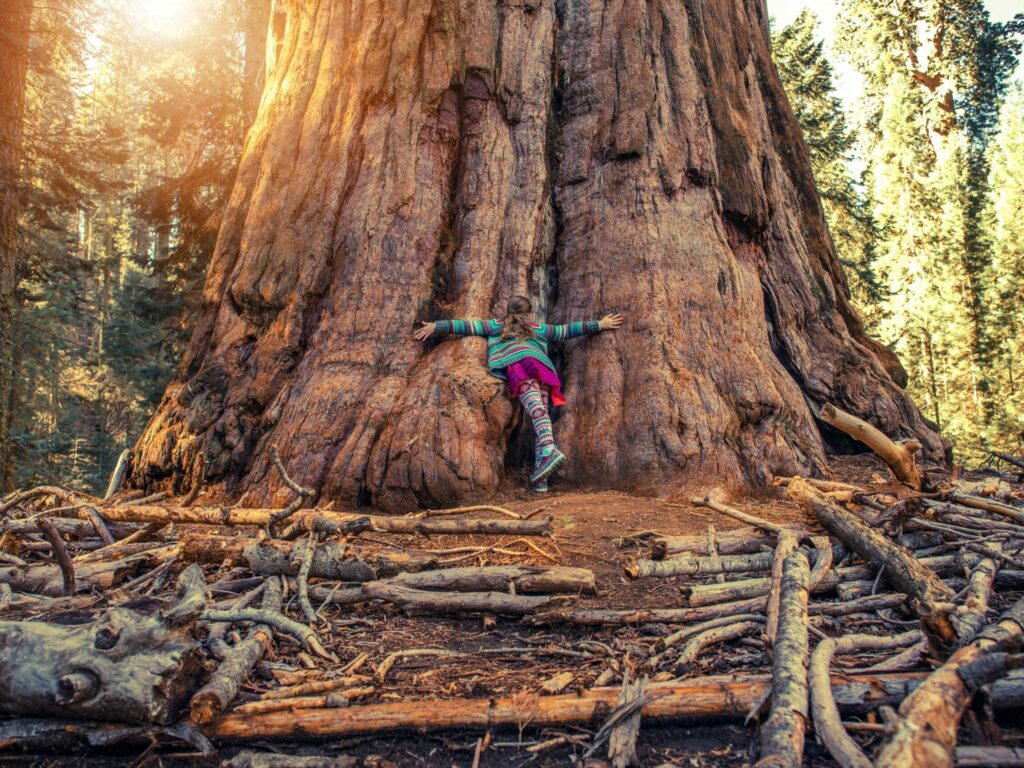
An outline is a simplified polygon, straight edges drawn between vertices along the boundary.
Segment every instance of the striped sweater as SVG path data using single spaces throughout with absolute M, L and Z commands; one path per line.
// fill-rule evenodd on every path
M 533 358 L 554 370 L 554 366 L 548 355 L 548 342 L 558 342 L 568 339 L 600 332 L 600 323 L 596 320 L 557 325 L 532 323 L 536 335 L 532 338 L 503 340 L 500 335 L 503 323 L 497 320 L 435 320 L 435 332 L 487 337 L 488 353 L 487 366 L 494 375 L 504 378 L 504 368 L 522 359 Z

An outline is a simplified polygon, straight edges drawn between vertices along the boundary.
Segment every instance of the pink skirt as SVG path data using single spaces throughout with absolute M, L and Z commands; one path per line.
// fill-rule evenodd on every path
M 511 395 L 515 397 L 523 383 L 530 380 L 535 380 L 539 382 L 542 388 L 547 388 L 550 392 L 552 404 L 556 406 L 564 404 L 566 400 L 561 391 L 561 382 L 556 372 L 538 360 L 528 357 L 508 365 L 504 370 Z

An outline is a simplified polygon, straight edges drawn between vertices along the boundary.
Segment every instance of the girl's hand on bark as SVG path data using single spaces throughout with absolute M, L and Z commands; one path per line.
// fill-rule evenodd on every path
M 425 341 L 436 331 L 436 325 L 432 322 L 424 322 L 422 326 L 414 332 L 414 338 L 419 341 Z
M 602 331 L 618 329 L 623 324 L 623 316 L 617 312 L 606 316 L 599 321 L 599 326 Z

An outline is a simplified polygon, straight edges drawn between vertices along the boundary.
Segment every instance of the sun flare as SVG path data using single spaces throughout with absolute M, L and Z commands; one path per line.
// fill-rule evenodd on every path
M 194 0 L 131 0 L 142 23 L 156 31 L 173 32 L 175 26 L 185 20 L 193 8 Z

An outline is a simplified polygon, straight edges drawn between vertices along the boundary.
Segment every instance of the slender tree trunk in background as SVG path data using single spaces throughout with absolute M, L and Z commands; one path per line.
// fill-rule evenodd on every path
M 13 446 L 10 434 L 14 383 L 14 321 L 16 302 L 18 235 L 19 187 L 22 152 L 24 106 L 30 29 L 33 0 L 5 0 L 0 7 L 0 481 L 5 491 L 12 486 L 14 465 Z
M 329 498 L 393 508 L 446 504 L 492 493 L 500 482 L 513 409 L 500 382 L 487 374 L 483 340 L 443 340 L 424 347 L 409 338 L 416 320 L 445 316 L 498 317 L 511 294 L 529 293 L 539 311 L 558 323 L 617 310 L 628 315 L 623 330 L 567 343 L 561 360 L 568 401 L 555 436 L 568 455 L 567 480 L 622 488 L 671 490 L 684 485 L 762 485 L 776 473 L 807 473 L 826 467 L 825 447 L 811 410 L 830 400 L 895 438 L 917 436 L 928 458 L 941 460 L 945 447 L 904 392 L 905 374 L 892 354 L 867 337 L 850 304 L 844 277 L 823 220 L 805 146 L 771 60 L 763 0 L 521 0 L 517 2 L 326 0 L 316 4 L 277 0 L 272 14 L 267 83 L 209 271 L 202 313 L 178 374 L 137 446 L 136 484 L 187 486 L 195 455 L 204 453 L 208 475 L 250 503 L 283 502 L 288 495 L 271 468 L 269 445 L 276 444 L 297 481 Z
M 247 0 L 245 7 L 244 35 L 243 109 L 245 116 L 246 129 L 253 124 L 265 82 L 266 52 L 271 6 L 271 0 Z

